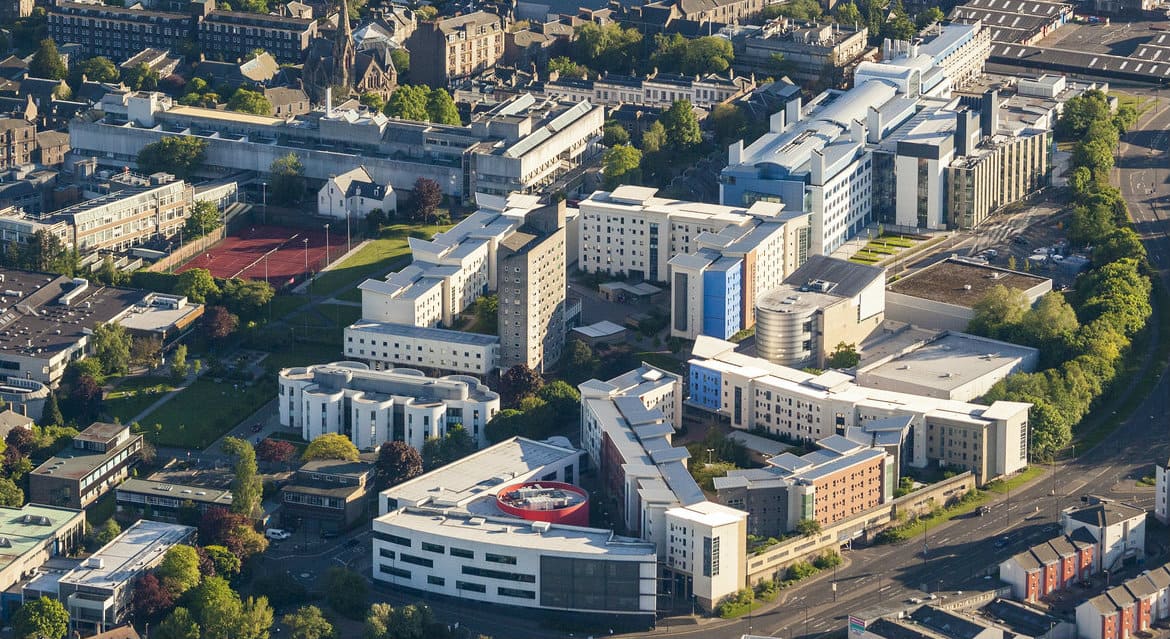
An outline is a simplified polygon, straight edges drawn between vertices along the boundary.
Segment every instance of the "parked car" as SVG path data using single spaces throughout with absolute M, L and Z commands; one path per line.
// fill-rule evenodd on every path
M 1005 536 L 1000 538 L 994 544 L 995 549 L 1002 549 L 1010 544 L 1010 538 Z
M 280 541 L 291 538 L 292 534 L 290 532 L 280 529 L 270 528 L 265 530 L 265 537 L 271 540 Z
M 322 530 L 320 534 L 322 539 L 330 539 L 338 537 L 340 533 L 335 530 Z

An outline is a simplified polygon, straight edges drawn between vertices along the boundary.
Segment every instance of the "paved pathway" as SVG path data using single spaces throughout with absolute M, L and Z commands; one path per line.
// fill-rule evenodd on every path
M 132 417 L 127 423 L 140 422 L 160 406 L 187 388 L 200 376 L 206 372 L 206 368 L 201 368 L 198 373 L 189 370 L 188 376 L 181 385 L 163 395 L 138 414 Z

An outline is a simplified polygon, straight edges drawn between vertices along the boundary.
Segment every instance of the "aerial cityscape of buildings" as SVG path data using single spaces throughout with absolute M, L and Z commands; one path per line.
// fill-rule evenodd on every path
M 1170 76 L 1170 13 L 1150 0 L 971 0 L 950 4 L 736 0 L 662 0 L 577 6 L 554 2 L 331 2 L 18 0 L 0 13 L 0 449 L 0 634 L 26 639 L 345 637 L 375 639 L 682 634 L 718 638 L 877 639 L 1160 639 L 1170 627 L 1170 457 L 1163 350 L 1167 110 L 1159 92 Z

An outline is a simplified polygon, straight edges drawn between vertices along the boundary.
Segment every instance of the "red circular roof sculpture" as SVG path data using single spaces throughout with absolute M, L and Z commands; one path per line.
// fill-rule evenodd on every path
M 503 512 L 527 520 L 581 526 L 589 526 L 589 496 L 583 489 L 567 483 L 546 481 L 522 483 L 507 487 L 497 495 L 497 507 Z

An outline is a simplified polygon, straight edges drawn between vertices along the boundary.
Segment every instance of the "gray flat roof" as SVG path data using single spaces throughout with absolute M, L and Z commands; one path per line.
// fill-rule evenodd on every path
M 951 390 L 1038 353 L 1037 349 L 961 333 L 946 333 L 942 337 L 911 351 L 870 367 L 858 370 L 857 382 L 864 386 L 875 379 L 914 384 L 942 389 Z
M 189 539 L 196 531 L 194 527 L 144 520 L 139 520 L 94 554 L 85 562 L 63 577 L 59 581 L 83 587 L 112 588 L 129 580 L 146 568 L 156 564 L 168 549 Z
M 948 258 L 905 276 L 887 286 L 887 291 L 969 308 L 979 301 L 993 288 L 1000 285 L 1025 292 L 1045 283 L 1047 278 L 958 259 Z
M 176 484 L 158 481 L 130 478 L 119 484 L 116 488 L 116 493 L 133 493 L 185 500 L 189 500 L 196 503 L 203 503 L 230 506 L 233 497 L 230 490 L 212 488 L 201 486 Z
M 423 339 L 479 346 L 488 346 L 500 343 L 496 336 L 442 329 L 422 327 L 400 324 L 362 320 L 349 326 L 347 330 L 371 332 L 389 336 L 407 337 L 417 339 Z

